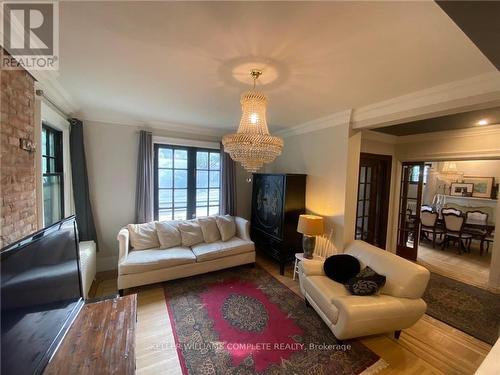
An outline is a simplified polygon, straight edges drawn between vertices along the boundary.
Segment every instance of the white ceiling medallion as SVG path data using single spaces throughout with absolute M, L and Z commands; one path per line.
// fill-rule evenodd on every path
M 282 138 L 270 135 L 267 124 L 266 113 L 267 98 L 262 92 L 255 91 L 256 81 L 262 75 L 262 71 L 254 68 L 250 73 L 254 81 L 253 89 L 242 94 L 241 98 L 242 114 L 237 133 L 233 134 L 225 135 L 222 140 L 224 147 L 224 151 L 228 153 L 234 161 L 239 162 L 248 172 L 253 173 L 257 171 L 266 163 L 272 162 L 276 157 L 280 155 L 283 147 L 283 142 Z

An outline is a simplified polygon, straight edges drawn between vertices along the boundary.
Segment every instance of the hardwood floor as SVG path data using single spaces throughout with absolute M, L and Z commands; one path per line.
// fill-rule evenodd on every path
M 473 374 L 489 351 L 491 346 L 426 315 L 409 329 L 403 331 L 399 340 L 395 340 L 390 334 L 372 336 L 361 339 L 361 342 L 387 361 L 390 365 L 379 374 Z M 165 303 L 163 289 L 159 283 L 148 286 L 126 290 L 126 293 L 138 293 L 138 309 L 136 357 L 137 375 L 156 374 L 182 374 L 176 350 L 175 343 Z M 292 280 L 292 266 L 287 267 L 284 276 L 280 276 L 277 265 L 264 257 L 258 256 L 257 263 L 300 296 L 298 280 Z M 94 288 L 96 297 L 117 293 L 115 273 L 100 274 Z
M 470 253 L 464 253 L 460 256 L 457 250 L 451 247 L 444 250 L 437 246 L 434 250 L 428 242 L 421 242 L 419 246 L 417 257 L 417 263 L 421 264 L 431 271 L 462 282 L 488 290 L 488 282 L 491 258 L 491 252 L 480 256 L 479 251 L 476 244 L 474 244 Z

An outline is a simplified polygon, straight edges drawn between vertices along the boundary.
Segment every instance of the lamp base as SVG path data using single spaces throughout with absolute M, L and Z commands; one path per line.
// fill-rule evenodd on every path
M 311 259 L 313 259 L 313 253 L 315 248 L 316 238 L 317 237 L 313 236 L 303 235 L 302 246 L 303 246 L 304 258 Z

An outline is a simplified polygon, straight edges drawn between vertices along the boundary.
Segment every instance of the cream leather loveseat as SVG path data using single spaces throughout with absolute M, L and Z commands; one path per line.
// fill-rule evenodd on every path
M 429 271 L 423 267 L 406 260 L 396 255 L 361 241 L 354 241 L 346 249 L 344 253 L 349 254 L 357 258 L 361 264 L 361 268 L 368 266 L 378 273 L 386 276 L 386 283 L 378 295 L 368 296 L 359 296 L 351 295 L 343 285 L 334 281 L 326 276 L 323 270 L 323 261 L 311 261 L 301 262 L 299 266 L 300 288 L 308 303 L 312 306 L 339 340 L 369 335 L 395 331 L 398 338 L 401 330 L 410 327 L 422 317 L 426 310 L 426 304 L 421 298 L 426 288 L 430 275 Z
M 219 233 L 215 233 L 215 240 L 208 243 L 204 241 L 189 246 L 181 245 L 162 249 L 158 247 L 138 250 L 131 247 L 130 233 L 127 227 L 121 229 L 118 235 L 119 247 L 118 278 L 118 288 L 121 294 L 123 289 L 180 278 L 255 262 L 255 248 L 249 234 L 249 221 L 239 217 L 232 217 L 235 227 L 234 235 L 229 238 L 220 237 Z M 147 223 L 151 226 L 168 224 L 172 227 L 177 228 L 183 224 L 195 224 L 200 220 L 207 220 L 211 218 L 202 218 L 182 222 L 174 221 Z

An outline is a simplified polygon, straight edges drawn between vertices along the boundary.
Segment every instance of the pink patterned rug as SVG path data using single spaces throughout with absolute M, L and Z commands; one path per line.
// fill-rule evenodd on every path
M 374 373 L 388 365 L 383 360 L 355 339 L 339 344 L 332 333 L 311 307 L 307 309 L 303 300 L 265 271 L 259 268 L 239 267 L 231 269 L 179 280 L 171 281 L 164 284 L 168 311 L 172 325 L 178 353 L 184 374 L 349 374 Z

